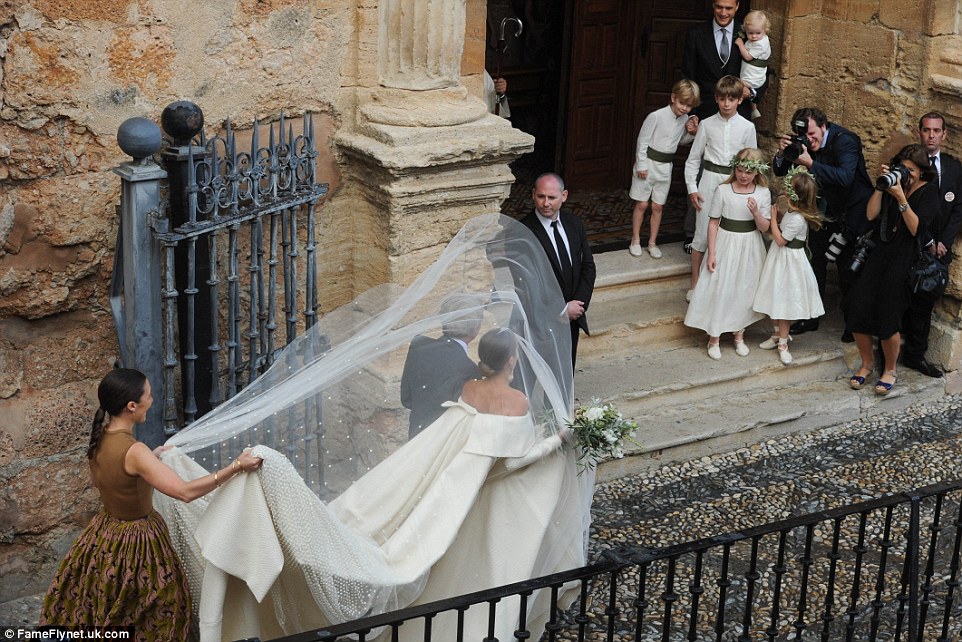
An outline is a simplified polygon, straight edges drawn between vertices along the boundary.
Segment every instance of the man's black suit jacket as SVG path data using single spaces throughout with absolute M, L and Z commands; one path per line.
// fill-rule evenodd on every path
M 572 272 L 572 283 L 565 283 L 558 257 L 537 212 L 532 211 L 521 222 L 532 231 L 546 252 L 562 292 L 565 302 L 575 300 L 582 301 L 587 311 L 593 291 L 596 273 L 595 265 L 583 224 L 577 216 L 563 209 L 558 216 L 567 237 L 571 252 Z M 574 322 L 588 335 L 589 333 L 586 313 Z
M 828 139 L 826 145 L 813 154 L 813 164 L 810 170 L 818 185 L 820 197 L 825 200 L 825 215 L 838 223 L 845 222 L 850 229 L 860 234 L 867 229 L 866 205 L 875 187 L 867 173 L 861 142 L 857 135 L 841 126 L 830 122 L 828 126 Z M 784 176 L 792 164 L 783 160 L 779 163 L 777 157 L 773 165 L 775 175 Z
M 732 41 L 730 57 L 724 65 L 719 57 L 714 34 L 716 23 L 712 20 L 692 26 L 687 32 L 682 63 L 682 76 L 695 82 L 699 85 L 701 104 L 692 112 L 702 120 L 716 113 L 718 108 L 714 98 L 715 86 L 720 79 L 728 74 L 739 78 L 742 59 L 738 48 Z M 750 115 L 750 107 L 747 100 L 738 107 L 743 116 L 746 109 Z M 741 24 L 735 21 L 732 32 L 736 37 L 741 28 Z
M 962 162 L 943 151 L 940 155 L 941 173 L 939 184 L 941 210 L 936 221 L 932 226 L 932 237 L 943 244 L 949 251 L 948 257 L 950 261 L 952 256 L 951 252 L 954 241 L 962 226 Z
M 466 382 L 480 376 L 477 365 L 469 358 L 464 349 L 455 339 L 445 336 L 436 339 L 418 334 L 411 342 L 401 378 L 400 391 L 402 405 L 410 409 L 409 438 L 413 437 L 436 420 L 446 410 L 441 406 L 445 401 L 457 401 Z

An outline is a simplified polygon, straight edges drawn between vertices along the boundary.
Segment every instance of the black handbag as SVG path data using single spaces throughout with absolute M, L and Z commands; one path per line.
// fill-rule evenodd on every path
M 938 258 L 926 250 L 920 247 L 916 258 L 909 270 L 909 285 L 912 293 L 932 298 L 937 298 L 945 291 L 948 281 L 948 266 Z

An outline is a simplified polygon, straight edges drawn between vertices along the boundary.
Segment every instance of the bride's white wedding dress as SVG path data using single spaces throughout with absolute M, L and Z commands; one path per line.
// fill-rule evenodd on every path
M 557 432 L 572 416 L 573 396 L 568 322 L 557 314 L 564 302 L 544 252 L 528 229 L 502 216 L 473 218 L 417 281 L 401 293 L 380 287 L 333 311 L 281 352 L 271 368 L 236 396 L 173 437 L 163 458 L 185 478 L 199 477 L 228 462 L 248 444 L 265 460 L 258 474 L 239 475 L 207 497 L 186 504 L 155 494 L 154 505 L 165 517 L 187 572 L 203 641 L 278 637 L 584 566 L 593 478 L 590 471 L 580 476 L 575 449 L 563 447 Z M 407 443 L 407 411 L 399 404 L 399 366 L 413 337 L 436 332 L 467 310 L 483 313 L 485 326 L 510 327 L 518 337 L 521 356 L 516 383 L 526 393 L 532 413 L 521 418 L 481 413 L 462 400 L 452 402 L 439 419 Z M 550 591 L 544 589 L 528 598 L 525 627 L 536 641 L 550 616 Z M 518 627 L 519 599 L 498 602 L 495 636 L 509 641 Z M 488 606 L 482 603 L 465 613 L 465 640 L 487 637 Z M 455 640 L 456 612 L 439 614 L 432 621 L 432 641 Z M 423 640 L 421 619 L 400 626 L 401 641 Z M 451 313 L 451 296 L 465 297 L 463 309 Z M 557 603 L 565 608 L 576 595 L 563 590 Z

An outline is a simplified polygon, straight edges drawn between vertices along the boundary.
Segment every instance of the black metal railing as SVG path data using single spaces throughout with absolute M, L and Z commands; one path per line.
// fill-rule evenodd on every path
M 457 612 L 460 622 L 468 608 L 488 609 L 490 631 L 498 618 L 510 618 L 517 623 L 516 640 L 687 640 L 691 642 L 706 640 L 829 640 L 862 641 L 891 640 L 911 642 L 956 640 L 962 631 L 962 603 L 958 596 L 962 526 L 962 481 L 955 481 L 712 537 L 656 549 L 627 547 L 605 551 L 598 562 L 583 568 L 281 638 L 274 642 L 330 641 L 348 638 L 363 642 L 380 635 L 397 641 L 405 622 L 424 621 L 424 640 L 430 640 L 430 621 L 441 612 Z M 537 591 L 551 591 L 552 617 L 542 631 L 525 630 L 526 605 Z M 581 588 L 575 604 L 557 604 L 560 588 L 574 582 Z M 511 596 L 522 596 L 517 612 L 500 612 L 498 603 Z

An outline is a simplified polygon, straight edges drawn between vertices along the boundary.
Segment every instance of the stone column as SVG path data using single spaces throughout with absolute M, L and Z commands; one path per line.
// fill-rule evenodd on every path
M 382 0 L 380 7 L 378 67 L 379 84 L 386 87 L 414 90 L 437 89 L 455 87 L 459 84 L 465 25 L 465 0 Z
M 354 130 L 342 130 L 334 139 L 347 161 L 345 186 L 337 202 L 328 204 L 338 222 L 343 218 L 335 212 L 343 206 L 343 217 L 350 221 L 353 244 L 354 294 L 380 282 L 409 283 L 430 263 L 466 220 L 479 214 L 498 211 L 514 180 L 507 163 L 533 150 L 534 137 L 513 128 L 509 121 L 488 113 L 480 97 L 472 96 L 460 82 L 465 28 L 465 0 L 380 0 L 376 88 L 358 91 L 358 114 Z

